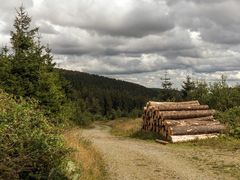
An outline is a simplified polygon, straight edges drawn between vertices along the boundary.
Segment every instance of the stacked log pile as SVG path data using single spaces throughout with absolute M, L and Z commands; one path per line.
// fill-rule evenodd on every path
M 214 119 L 213 114 L 214 116 L 214 111 L 209 109 L 208 105 L 200 105 L 198 101 L 176 102 L 159 102 L 149 101 L 144 108 L 143 121 L 142 129 L 146 131 L 152 131 L 160 133 L 162 137 L 172 142 L 179 142 L 192 140 L 197 139 L 201 139 L 215 137 L 220 133 L 224 132 L 225 126 L 218 121 Z

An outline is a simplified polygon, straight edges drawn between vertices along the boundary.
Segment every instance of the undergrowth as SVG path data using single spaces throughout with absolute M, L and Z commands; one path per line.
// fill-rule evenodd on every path
M 64 169 L 67 155 L 69 151 L 65 146 L 59 134 L 59 130 L 53 126 L 38 108 L 38 104 L 33 100 L 28 100 L 28 102 L 20 98 L 16 99 L 15 97 L 1 91 L 0 92 L 0 164 L 0 179 L 44 179 L 55 178 L 66 179 Z
M 106 166 L 104 161 L 102 158 L 101 154 L 92 146 L 92 142 L 81 135 L 81 129 L 77 128 L 66 131 L 64 134 L 65 143 L 73 150 L 70 156 L 71 161 L 70 161 L 72 167 L 69 173 L 69 175 L 72 179 L 77 178 L 75 179 L 93 180 L 97 179 L 98 180 L 104 180 L 108 179 L 108 175 L 106 170 Z

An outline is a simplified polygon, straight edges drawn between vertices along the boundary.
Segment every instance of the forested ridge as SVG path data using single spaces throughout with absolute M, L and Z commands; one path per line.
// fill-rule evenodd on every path
M 118 117 L 127 116 L 132 116 L 136 117 L 141 115 L 143 106 L 149 99 L 153 99 L 157 97 L 160 90 L 147 88 L 143 86 L 136 84 L 124 81 L 118 80 L 96 75 L 81 72 L 59 69 L 60 74 L 62 74 L 64 78 L 68 80 L 73 91 L 72 98 L 79 106 L 79 108 L 82 113 L 87 112 L 91 113 L 93 115 L 98 116 L 98 118 L 103 118 L 114 119 Z

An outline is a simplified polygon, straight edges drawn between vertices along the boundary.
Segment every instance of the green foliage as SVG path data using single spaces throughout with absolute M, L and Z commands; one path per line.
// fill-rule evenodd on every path
M 160 88 L 159 93 L 156 100 L 159 101 L 180 101 L 182 100 L 182 96 L 181 92 L 175 89 L 161 89 Z
M 21 98 L 17 99 L 7 94 L 0 91 L 0 135 L 1 133 L 0 140 L 0 179 L 46 179 L 58 176 L 64 179 L 64 173 L 62 169 L 68 151 L 64 146 L 62 139 L 59 137 L 59 133 L 42 113 L 37 109 L 38 105 L 35 101 L 31 100 L 27 102 Z
M 72 85 L 73 92 L 72 99 L 74 101 L 77 108 L 75 118 L 78 124 L 87 124 L 91 123 L 95 119 L 100 119 L 98 118 L 107 119 L 115 119 L 121 117 L 138 116 L 142 113 L 142 109 L 146 102 L 150 99 L 152 99 L 158 95 L 158 90 L 153 89 L 149 89 L 139 85 L 127 82 L 89 74 L 80 72 L 63 70 L 58 70 Z M 88 114 L 91 113 L 92 115 Z
M 224 111 L 237 106 L 240 106 L 240 100 L 239 102 L 240 96 L 240 87 L 238 86 L 233 87 L 229 87 L 226 81 L 226 77 L 222 76 L 220 80 L 214 83 L 210 84 L 208 84 L 204 81 L 199 81 L 195 82 L 195 86 L 188 95 L 187 98 L 190 99 L 194 99 L 198 100 L 202 104 L 207 104 L 212 108 L 220 111 Z
M 161 77 L 162 83 L 163 84 L 161 84 L 163 89 L 168 90 L 172 89 L 172 87 L 173 83 L 169 80 L 171 80 L 168 76 L 168 75 L 167 71 L 162 79 Z
M 87 111 L 83 112 L 77 113 L 77 115 L 74 120 L 75 123 L 82 126 L 87 126 L 91 124 L 94 120 L 94 116 L 89 112 L 85 112 Z
M 228 125 L 230 130 L 230 135 L 240 138 L 240 108 L 239 106 L 237 107 L 231 108 L 227 110 L 224 112 L 218 112 L 216 116 L 216 118 L 220 120 L 222 122 Z
M 37 99 L 42 107 L 45 111 L 46 115 L 57 117 L 58 113 L 62 110 L 62 106 L 66 103 L 66 91 L 64 82 L 54 68 L 55 64 L 52 61 L 51 50 L 47 47 L 41 45 L 40 39 L 38 35 L 38 28 L 30 29 L 31 23 L 31 19 L 25 11 L 23 7 L 20 7 L 17 13 L 14 23 L 14 31 L 11 31 L 11 48 L 8 50 L 7 48 L 3 48 L 0 54 L 0 70 L 2 70 L 0 73 L 0 88 L 4 89 L 7 92 L 15 95 L 20 97 L 28 97 Z
M 195 88 L 195 82 L 193 81 L 192 80 L 190 76 L 189 75 L 186 77 L 186 81 L 183 81 L 182 90 L 182 95 L 183 99 L 190 99 L 190 94 Z
M 184 98 L 187 99 L 197 100 L 201 103 L 199 104 L 209 104 L 209 89 L 208 84 L 204 81 L 198 81 L 194 83 L 195 85 L 195 87 L 191 89 L 191 91 L 186 95 L 188 96 Z
M 135 108 L 131 111 L 130 116 L 130 118 L 137 118 L 142 116 L 142 110 L 140 110 Z
M 231 87 L 228 86 L 225 76 L 221 76 L 221 79 L 217 82 L 208 85 L 205 81 L 199 81 L 195 82 L 195 87 L 191 89 L 190 94 L 189 92 L 185 98 L 186 99 L 193 99 L 197 100 L 202 104 L 208 104 L 211 109 L 215 109 L 219 111 L 217 115 L 216 114 L 216 118 L 220 120 L 224 123 L 228 125 L 229 129 L 230 135 L 237 137 L 239 137 L 240 131 L 240 100 L 239 102 L 240 96 L 240 88 L 239 86 Z M 182 87 L 186 87 L 186 81 Z

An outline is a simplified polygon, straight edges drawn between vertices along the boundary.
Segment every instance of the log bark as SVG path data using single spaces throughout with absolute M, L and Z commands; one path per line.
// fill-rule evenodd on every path
M 195 118 L 211 116 L 215 113 L 214 112 L 213 110 L 194 110 L 192 111 L 165 111 L 161 112 L 161 116 L 162 120 L 169 119 L 174 119 L 172 120 L 180 119 L 184 119 Z
M 152 106 L 166 105 L 173 104 L 171 105 L 178 104 L 187 104 L 196 105 L 200 105 L 198 101 L 191 101 L 177 102 L 162 102 L 150 101 L 147 103 L 147 107 Z
M 194 126 L 173 126 L 168 128 L 168 134 L 171 135 L 187 135 L 204 134 L 217 133 L 221 133 L 225 131 L 226 127 L 224 125 L 218 124 L 220 125 L 214 125 L 210 126 L 206 125 Z
M 214 126 L 222 124 L 218 121 L 184 121 L 186 122 L 181 122 L 181 124 L 170 125 L 172 124 L 165 125 L 166 128 L 173 127 L 183 127 L 190 128 L 198 126 L 209 126 L 207 127 Z
M 169 138 L 167 139 L 173 143 L 180 142 L 184 142 L 200 139 L 202 139 L 215 138 L 219 136 L 219 134 L 202 134 L 198 135 L 183 135 L 175 136 L 175 135 L 167 137 Z
M 157 139 L 155 141 L 161 144 L 166 145 L 170 142 L 168 142 L 163 140 Z
M 205 117 L 196 118 L 186 119 L 173 120 L 171 119 L 163 120 L 162 124 L 166 126 L 175 126 L 182 125 L 197 124 L 206 124 L 210 122 L 210 123 L 213 122 L 219 122 L 213 119 L 215 118 L 212 116 L 207 116 Z
M 189 110 L 208 110 L 209 108 L 209 106 L 207 105 L 193 105 L 189 104 L 191 105 L 187 104 L 173 104 L 171 105 L 164 105 L 158 106 L 155 108 L 159 111 L 174 111 Z

